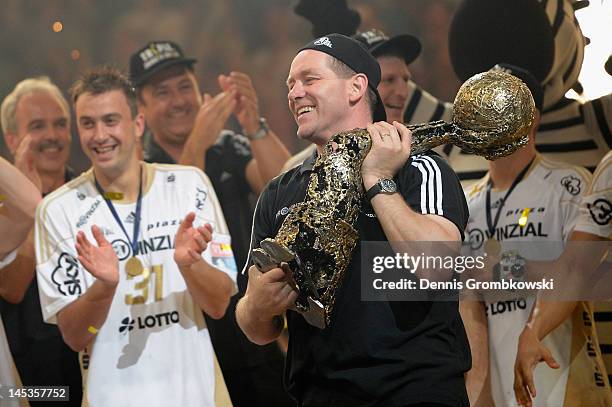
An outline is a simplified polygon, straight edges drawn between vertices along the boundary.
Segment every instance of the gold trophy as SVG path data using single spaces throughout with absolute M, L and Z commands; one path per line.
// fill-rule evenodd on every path
M 262 273 L 286 263 L 292 271 L 292 284 L 298 293 L 296 308 L 310 324 L 322 329 L 330 325 L 336 291 L 346 271 L 359 237 L 355 227 L 364 193 L 361 176 L 361 165 L 371 146 L 370 134 L 364 129 L 356 129 L 332 136 L 317 159 L 310 178 L 305 199 L 290 210 L 275 238 L 263 240 L 258 248 L 251 251 L 254 263 Z M 470 153 L 480 155 L 492 160 L 509 155 L 528 143 L 529 132 L 535 116 L 535 105 L 528 87 L 517 77 L 502 71 L 488 71 L 469 78 L 460 88 L 455 99 L 452 123 L 439 121 L 407 126 L 412 132 L 411 156 L 443 144 L 451 143 Z

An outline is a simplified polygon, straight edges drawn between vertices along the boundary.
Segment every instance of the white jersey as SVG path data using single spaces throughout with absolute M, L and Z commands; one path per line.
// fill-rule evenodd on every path
M 583 198 L 578 221 L 576 226 L 576 230 L 586 232 L 612 240 L 612 150 L 602 160 L 595 172 L 591 186 L 586 194 Z
M 223 271 L 235 282 L 236 268 L 231 249 L 227 226 L 213 188 L 204 173 L 192 167 L 143 163 L 143 194 L 137 256 L 144 266 L 142 274 L 132 277 L 125 272 L 126 261 L 133 255 L 129 242 L 94 184 L 93 174 L 90 170 L 47 196 L 37 210 L 35 232 L 38 283 L 44 320 L 55 323 L 57 313 L 87 291 L 96 279 L 78 264 L 75 243 L 77 232 L 83 231 L 91 242 L 95 242 L 91 233 L 91 225 L 98 225 L 114 248 L 119 260 L 120 280 L 105 323 L 99 329 L 92 346 L 81 354 L 86 400 L 90 406 L 214 406 L 215 385 L 214 355 L 208 331 L 201 311 L 188 292 L 185 282 L 173 258 L 175 235 L 182 219 L 190 212 L 196 212 L 196 225 L 209 223 L 214 227 L 213 240 L 202 255 L 205 260 Z M 114 206 L 131 240 L 136 203 L 113 201 Z
M 591 186 L 582 201 L 579 218 L 575 230 L 589 233 L 612 240 L 612 150 L 602 160 L 595 172 Z M 602 356 L 608 373 L 608 379 L 612 378 L 612 301 L 602 301 L 594 303 L 596 326 L 600 344 Z M 606 263 L 602 265 L 602 269 L 609 270 L 612 266 L 612 250 L 608 255 Z
M 588 187 L 591 177 L 587 169 L 547 160 L 538 154 L 523 179 L 507 198 L 494 233 L 496 239 L 501 243 L 503 251 L 519 248 L 522 256 L 529 260 L 551 261 L 559 257 L 577 219 L 581 197 Z M 592 344 L 596 339 L 592 326 L 592 317 L 588 303 L 580 303 L 572 316 L 543 339 L 543 344 L 551 350 L 553 356 L 562 366 L 558 369 L 552 369 L 542 362 L 534 369 L 534 377 L 537 396 L 534 400 L 534 406 L 591 406 L 589 397 L 596 393 L 592 389 L 605 388 L 601 367 L 601 359 L 596 355 L 590 356 Z M 517 406 L 513 390 L 515 362 L 519 336 L 525 326 L 536 297 L 518 294 L 509 296 L 507 300 L 493 300 L 489 297 L 484 297 L 488 323 L 491 384 L 493 397 L 497 406 Z M 467 194 L 470 216 L 466 230 L 471 249 L 477 252 L 484 250 L 485 241 L 490 237 L 486 219 L 486 192 L 488 175 L 472 187 Z M 495 217 L 501 200 L 507 193 L 493 188 L 491 192 L 491 220 Z M 531 208 L 526 224 L 523 228 L 517 223 L 525 208 Z

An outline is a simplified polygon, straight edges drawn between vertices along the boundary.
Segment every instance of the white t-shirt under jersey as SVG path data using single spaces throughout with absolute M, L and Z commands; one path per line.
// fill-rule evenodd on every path
M 504 251 L 511 249 L 520 249 L 521 255 L 529 260 L 554 260 L 560 255 L 577 219 L 581 197 L 588 187 L 591 177 L 590 173 L 583 168 L 547 160 L 538 154 L 525 176 L 508 197 L 505 203 L 494 235 L 500 242 Z M 597 339 L 592 328 L 593 323 L 588 304 L 580 303 L 573 315 L 543 339 L 543 344 L 551 350 L 553 356 L 562 366 L 558 369 L 552 369 L 542 362 L 534 369 L 534 377 L 537 396 L 533 401 L 534 407 L 567 406 L 586 406 L 590 397 L 603 382 L 596 380 L 601 371 L 601 358 L 590 354 L 589 346 Z M 515 362 L 519 337 L 529 317 L 535 298 L 518 294 L 504 300 L 484 298 L 488 320 L 491 384 L 493 397 L 497 406 L 517 406 L 513 390 Z M 471 249 L 477 252 L 483 250 L 488 236 L 486 217 L 486 193 L 487 175 L 467 192 L 470 217 L 465 233 Z M 500 201 L 507 191 L 499 191 L 492 188 L 491 193 L 492 219 L 494 218 Z M 525 207 L 531 209 L 527 223 L 523 228 L 517 224 Z
M 192 167 L 152 164 L 143 164 L 144 178 L 138 257 L 146 270 L 135 278 L 126 273 L 125 266 L 132 253 L 130 245 L 116 220 L 95 187 L 92 170 L 88 171 L 46 197 L 37 212 L 35 230 L 38 282 L 44 319 L 55 323 L 57 313 L 87 291 L 96 279 L 76 261 L 75 239 L 78 231 L 83 231 L 91 242 L 95 242 L 91 234 L 91 225 L 98 225 L 112 244 L 120 261 L 120 281 L 105 322 L 99 329 L 92 346 L 81 354 L 86 400 L 90 406 L 199 406 L 214 407 L 215 383 L 214 356 L 209 334 L 201 311 L 188 292 L 185 282 L 173 258 L 175 236 L 181 220 L 191 211 L 196 213 L 196 225 L 210 223 L 214 228 L 213 240 L 203 254 L 203 258 L 223 271 L 235 282 L 236 269 L 225 220 L 212 186 L 203 172 Z M 113 201 L 119 216 L 132 240 L 136 202 Z

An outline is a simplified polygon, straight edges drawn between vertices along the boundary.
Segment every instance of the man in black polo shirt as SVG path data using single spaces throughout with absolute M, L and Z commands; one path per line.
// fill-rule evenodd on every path
M 267 182 L 279 173 L 283 164 L 289 157 L 289 153 L 259 114 L 257 96 L 249 77 L 244 73 L 232 72 L 228 75 L 219 75 L 219 82 L 222 92 L 213 97 L 207 94 L 202 97 L 193 70 L 196 59 L 185 57 L 179 45 L 169 41 L 155 41 L 149 43 L 132 55 L 130 61 L 130 76 L 138 94 L 139 110 L 144 114 L 148 131 L 144 143 L 144 158 L 146 162 L 175 163 L 195 166 L 204 170 L 212 183 L 222 208 L 231 235 L 233 252 L 239 268 L 243 267 L 247 257 L 252 219 L 252 211 L 248 197 L 249 193 L 259 194 Z M 234 308 L 239 297 L 246 288 L 246 276 L 237 276 L 239 295 L 233 298 L 225 315 L 221 320 L 207 319 L 212 341 L 234 405 L 268 406 L 270 401 L 279 406 L 291 405 L 281 385 L 282 355 L 275 343 L 263 349 L 252 345 L 242 334 L 235 323 Z M 222 128 L 233 113 L 243 130 L 244 136 Z M 277 394 L 274 400 L 266 394 Z
M 337 292 L 330 326 L 322 330 L 309 325 L 301 315 L 289 309 L 297 297 L 281 267 L 262 274 L 254 265 L 249 268 L 249 285 L 237 308 L 237 321 L 247 336 L 256 343 L 263 344 L 273 341 L 283 329 L 283 314 L 288 318 L 289 344 L 285 374 L 286 386 L 300 406 L 468 406 L 463 376 L 470 366 L 469 347 L 456 302 L 361 302 L 361 257 L 358 243 L 343 281 Z M 468 216 L 465 199 L 457 178 L 448 165 L 437 155 L 430 153 L 409 157 L 411 132 L 399 122 L 386 123 L 383 105 L 376 90 L 380 77 L 380 69 L 376 61 L 359 42 L 338 34 L 330 34 L 306 45 L 293 60 L 287 81 L 289 106 L 298 125 L 298 137 L 314 142 L 319 152 L 331 135 L 354 128 L 367 128 L 372 138 L 372 147 L 362 165 L 362 179 L 369 201 L 362 204 L 357 227 L 362 241 L 461 241 Z M 257 247 L 262 239 L 275 236 L 291 206 L 303 199 L 316 154 L 301 165 L 273 180 L 262 193 L 255 214 L 252 247 Z M 388 185 L 390 180 L 395 186 L 383 192 L 379 187 L 382 181 Z

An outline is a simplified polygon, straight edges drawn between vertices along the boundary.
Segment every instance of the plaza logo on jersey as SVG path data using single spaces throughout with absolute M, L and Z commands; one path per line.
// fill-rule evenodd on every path
M 604 226 L 609 224 L 612 219 L 612 206 L 611 202 L 603 198 L 599 198 L 591 203 L 587 203 L 587 207 L 594 222 L 600 225 Z
M 581 190 L 581 180 L 573 175 L 569 175 L 564 177 L 561 180 L 561 184 L 571 195 L 575 196 L 579 194 Z
M 63 252 L 59 257 L 56 266 L 51 275 L 52 282 L 54 283 L 60 293 L 65 296 L 72 295 L 79 295 L 82 293 L 81 282 L 78 277 L 79 271 L 79 267 L 78 262 L 75 257 L 68 253 Z
M 144 316 L 139 316 L 134 319 L 134 318 L 127 317 L 123 318 L 119 327 L 119 333 L 125 334 L 135 329 L 142 330 L 163 327 L 180 323 L 180 316 L 177 310 L 170 312 L 166 312 Z
M 204 206 L 205 202 L 207 198 L 207 192 L 203 189 L 196 187 L 196 192 L 195 205 L 197 210 L 202 210 Z
M 531 208 L 521 208 L 511 209 L 507 210 L 505 215 L 506 217 L 511 216 L 521 216 L 525 210 L 526 209 L 530 209 L 529 213 L 532 214 L 540 213 L 544 213 L 546 209 L 543 207 L 533 207 Z
M 146 228 L 147 232 L 155 228 L 165 227 L 172 226 L 180 226 L 181 220 L 182 219 L 175 219 L 173 220 L 168 220 L 160 221 L 153 223 L 149 223 Z
M 86 198 L 85 194 L 81 193 L 83 192 L 77 191 L 77 198 L 82 201 L 83 200 Z
M 313 45 L 317 46 L 322 45 L 329 47 L 327 48 L 332 48 L 332 43 L 328 37 L 321 37 L 314 41 Z
M 512 312 L 520 310 L 526 310 L 527 305 L 525 299 L 517 299 L 502 301 L 491 303 L 486 305 L 485 310 L 487 316 L 492 315 L 490 316 L 496 315 L 503 314 L 507 312 Z
M 97 209 L 101 202 L 98 198 L 96 200 L 87 211 L 85 214 L 80 216 L 78 221 L 76 225 L 77 228 L 81 228 L 87 223 L 89 219 Z

